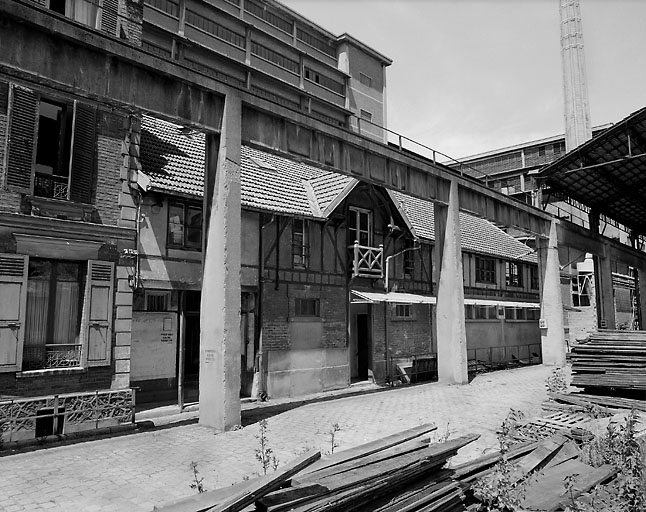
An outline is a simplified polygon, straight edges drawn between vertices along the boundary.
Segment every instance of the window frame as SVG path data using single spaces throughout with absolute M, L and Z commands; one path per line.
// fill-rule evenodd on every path
M 321 318 L 320 302 L 319 298 L 296 297 L 294 300 L 294 309 L 293 318 L 303 319 L 304 318 Z M 314 306 L 311 308 L 308 306 Z
M 505 261 L 505 280 L 506 286 L 510 287 L 523 288 L 523 266 L 521 263 L 512 261 Z
M 294 268 L 299 268 L 306 269 L 309 267 L 310 253 L 310 225 L 307 219 L 294 218 L 292 222 L 292 264 Z M 300 229 L 296 230 L 299 225 Z
M 572 305 L 577 308 L 582 307 L 592 307 L 592 273 L 585 273 L 579 273 L 575 276 L 571 276 L 571 291 Z M 587 297 L 587 304 L 581 304 L 581 297 Z M 583 290 L 587 290 L 587 293 L 582 293 Z
M 475 260 L 475 277 L 476 283 L 491 284 L 495 285 L 497 277 L 496 266 L 496 258 L 480 257 L 479 255 Z M 492 268 L 484 268 L 489 266 Z
M 203 227 L 203 207 L 197 203 L 172 199 L 168 201 L 166 229 L 167 227 L 166 247 L 170 249 L 194 251 L 202 251 Z M 173 207 L 181 207 L 182 211 L 181 223 L 182 231 L 182 243 L 176 243 L 171 240 L 171 211 Z M 188 242 L 189 235 L 189 231 L 198 229 L 194 227 L 189 227 L 189 214 L 190 210 L 198 210 L 201 215 L 201 219 L 199 228 L 199 243 L 195 242 Z
M 413 308 L 411 303 L 394 303 L 392 306 L 391 319 L 395 320 L 406 321 L 411 321 L 415 319 Z
M 528 268 L 530 268 L 530 289 L 534 290 L 538 290 L 540 287 L 540 282 L 539 277 L 538 266 L 532 265 Z
M 348 237 L 351 231 L 355 231 L 355 238 L 351 237 L 351 244 L 354 244 L 357 240 L 361 246 L 372 247 L 373 241 L 373 226 L 372 211 L 364 208 L 350 206 L 348 209 L 348 214 L 354 218 L 354 227 L 351 227 L 351 224 L 348 225 Z M 360 229 L 361 223 L 361 215 L 367 215 L 367 222 L 368 226 L 367 231 Z M 366 244 L 362 244 L 360 239 L 361 237 L 361 233 L 366 233 L 368 240 Z

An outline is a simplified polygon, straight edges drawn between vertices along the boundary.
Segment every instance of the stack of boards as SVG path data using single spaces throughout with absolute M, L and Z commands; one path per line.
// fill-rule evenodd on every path
M 571 385 L 586 388 L 611 388 L 630 391 L 646 391 L 646 331 L 618 331 L 602 330 L 589 336 L 587 340 L 571 348 L 572 378 Z
M 187 512 L 286 511 L 309 512 L 337 511 L 376 512 L 451 512 L 475 510 L 481 505 L 473 495 L 472 487 L 477 481 L 496 485 L 496 465 L 503 457 L 501 453 L 492 453 L 456 467 L 447 467 L 447 461 L 462 447 L 478 438 L 474 435 L 431 444 L 427 434 L 436 429 L 433 425 L 424 425 L 320 459 L 320 452 L 306 454 L 271 474 L 226 488 L 199 494 L 163 507 L 163 512 Z M 611 481 L 618 471 L 614 466 L 591 467 L 577 460 L 580 453 L 577 443 L 568 436 L 558 434 L 546 439 L 518 444 L 503 455 L 512 464 L 509 479 L 513 482 L 526 481 L 521 499 L 522 510 L 531 511 L 564 510 L 571 499 L 588 491 L 596 485 Z M 578 475 L 572 488 L 565 489 L 566 476 Z

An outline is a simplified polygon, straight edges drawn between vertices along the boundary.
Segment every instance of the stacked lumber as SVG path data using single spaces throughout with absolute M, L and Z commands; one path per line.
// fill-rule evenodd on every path
M 570 356 L 572 367 L 572 385 L 585 388 L 615 388 L 625 390 L 634 390 L 646 391 L 646 331 L 607 331 L 603 330 L 593 334 L 584 342 L 572 348 Z
M 613 397 L 580 393 L 571 393 L 567 394 L 557 393 L 548 393 L 552 403 L 562 404 L 567 407 L 573 410 L 582 411 L 590 410 L 594 405 L 609 415 L 622 411 L 635 409 L 646 412 L 646 396 L 644 400 L 619 397 Z M 545 408 L 550 408 L 549 402 Z
M 448 459 L 455 455 L 460 448 L 477 439 L 479 435 L 470 435 L 440 443 L 431 443 L 427 434 L 437 428 L 433 424 L 426 424 L 320 459 L 320 452 L 306 454 L 271 474 L 227 488 L 204 493 L 166 505 L 159 510 L 178 512 L 222 512 L 251 511 L 276 512 L 291 510 L 296 512 L 337 511 L 374 511 L 385 512 L 406 511 L 410 512 L 429 511 L 457 512 L 464 510 L 464 490 L 452 477 L 453 472 L 444 468 Z
M 580 454 L 580 450 L 574 441 L 564 436 L 556 435 L 541 441 L 516 447 L 505 454 L 506 460 L 512 462 L 506 478 L 510 484 L 523 483 L 511 492 L 517 492 L 521 510 L 532 511 L 543 511 L 564 510 L 571 500 L 590 490 L 596 485 L 607 482 L 617 474 L 617 468 L 608 464 L 595 468 L 576 460 Z M 481 503 L 473 493 L 475 482 L 484 481 L 496 485 L 496 463 L 503 457 L 499 453 L 486 456 L 453 468 L 454 476 L 468 495 L 467 510 L 480 509 Z M 566 489 L 567 477 L 573 477 L 575 481 L 572 489 Z
M 427 425 L 392 436 L 333 455 L 314 464 L 291 479 L 290 487 L 268 494 L 256 502 L 257 510 L 265 512 L 277 512 L 290 510 L 298 512 L 336 511 L 354 511 L 437 510 L 447 511 L 462 510 L 463 491 L 452 479 L 449 472 L 442 470 L 448 459 L 456 454 L 458 450 L 479 437 L 475 435 L 466 436 L 441 443 L 429 444 L 429 440 L 418 438 L 436 427 Z

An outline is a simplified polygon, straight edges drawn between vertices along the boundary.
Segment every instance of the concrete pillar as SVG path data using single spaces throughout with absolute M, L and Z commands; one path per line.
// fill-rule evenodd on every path
M 542 282 L 541 307 L 541 320 L 540 327 L 543 364 L 560 366 L 566 363 L 566 348 L 564 332 L 563 309 L 560 280 L 560 266 L 558 250 L 556 219 L 551 221 L 549 239 L 537 238 L 537 246 Z
M 208 133 L 206 145 L 206 180 L 205 239 L 200 326 L 199 423 L 223 431 L 240 424 L 240 391 L 241 351 L 240 328 L 241 288 L 240 282 L 241 248 L 240 146 L 241 128 L 241 102 L 238 94 L 229 92 L 225 100 L 221 137 Z
M 595 281 L 595 290 L 597 310 L 598 328 L 603 329 L 616 329 L 614 297 L 611 263 L 609 255 L 609 248 L 608 244 L 604 244 L 604 254 L 600 255 L 594 255 L 593 259 L 594 263 Z
M 436 314 L 438 370 L 438 378 L 440 382 L 452 384 L 468 384 L 467 351 L 464 309 L 464 295 L 458 195 L 458 183 L 451 182 L 448 206 L 434 204 L 435 228 L 435 244 L 434 248 L 435 270 L 435 280 L 438 284 Z

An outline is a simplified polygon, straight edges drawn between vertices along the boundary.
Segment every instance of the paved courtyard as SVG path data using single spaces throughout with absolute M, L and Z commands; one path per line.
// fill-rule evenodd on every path
M 479 375 L 467 386 L 451 386 L 435 383 L 390 389 L 374 393 L 277 408 L 271 402 L 252 407 L 243 413 L 244 428 L 220 434 L 194 423 L 170 426 L 117 437 L 90 441 L 0 457 L 0 511 L 151 511 L 153 506 L 196 493 L 190 486 L 193 478 L 191 463 L 196 463 L 206 489 L 210 490 L 235 483 L 260 471 L 261 467 L 254 457 L 258 445 L 258 418 L 267 417 L 269 443 L 280 463 L 287 462 L 307 449 L 330 450 L 330 431 L 335 423 L 342 429 L 336 433 L 337 452 L 429 421 L 438 425 L 437 436 L 443 435 L 448 427 L 452 437 L 467 433 L 482 434 L 480 439 L 460 452 L 454 461 L 469 459 L 497 446 L 495 432 L 510 408 L 518 409 L 530 416 L 539 414 L 541 403 L 546 397 L 544 381 L 551 373 L 550 367 L 534 366 Z

